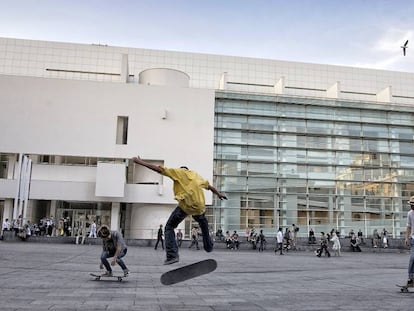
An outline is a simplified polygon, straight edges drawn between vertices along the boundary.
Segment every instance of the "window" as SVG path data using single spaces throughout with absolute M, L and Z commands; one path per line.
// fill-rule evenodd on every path
M 125 145 L 127 144 L 128 124 L 128 117 L 124 116 L 118 116 L 117 120 L 116 139 L 116 144 L 120 144 Z

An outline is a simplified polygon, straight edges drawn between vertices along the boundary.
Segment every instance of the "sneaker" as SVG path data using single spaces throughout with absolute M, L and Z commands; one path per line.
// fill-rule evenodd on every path
M 123 271 L 124 275 L 124 277 L 127 277 L 129 274 L 129 270 L 127 269 Z
M 167 259 L 164 261 L 164 265 L 167 265 L 179 262 L 179 258 L 177 257 L 173 258 Z
M 106 271 L 105 273 L 100 276 L 104 277 L 112 277 L 113 275 L 112 271 Z
M 414 279 L 409 279 L 407 282 L 407 287 L 414 287 Z

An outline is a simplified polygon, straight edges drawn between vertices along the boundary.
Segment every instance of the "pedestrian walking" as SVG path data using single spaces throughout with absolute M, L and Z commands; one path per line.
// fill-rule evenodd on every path
M 163 230 L 163 226 L 164 225 L 160 224 L 157 234 L 157 241 L 155 245 L 154 249 L 157 250 L 157 248 L 160 242 L 161 242 L 162 249 L 164 250 L 164 241 L 163 239 L 164 235 Z
M 265 248 L 266 238 L 265 240 L 265 235 L 263 234 L 263 230 L 261 229 L 259 234 L 257 238 L 257 242 L 259 245 L 259 252 L 263 252 Z
M 331 242 L 333 243 L 332 248 L 334 252 L 335 256 L 340 256 L 341 254 L 341 244 L 339 239 L 335 231 L 333 232 L 332 233 Z
M 192 246 L 195 246 L 197 250 L 200 250 L 198 243 L 198 238 L 199 232 L 197 227 L 193 227 L 191 233 L 192 238 L 191 243 L 189 247 L 190 248 L 192 248 Z
M 280 251 L 280 255 L 284 255 L 283 252 L 283 242 L 284 238 L 282 230 L 282 228 L 279 228 L 276 236 L 277 244 L 277 249 L 276 247 L 275 252 L 276 254 L 278 249 Z
M 330 257 L 330 253 L 327 247 L 328 243 L 327 239 L 324 232 L 321 232 L 320 244 L 320 248 L 317 251 L 317 257 L 321 257 L 322 253 L 324 252 L 326 257 L 327 256 Z
M 97 238 L 97 226 L 95 222 L 96 221 L 92 221 L 92 225 L 91 223 L 90 228 L 89 238 Z

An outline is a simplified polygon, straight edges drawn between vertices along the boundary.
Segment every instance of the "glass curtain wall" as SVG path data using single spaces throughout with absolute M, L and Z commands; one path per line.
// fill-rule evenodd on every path
M 361 229 L 365 236 L 370 236 L 375 228 L 381 232 L 384 228 L 394 237 L 400 237 L 405 231 L 408 198 L 414 194 L 414 108 L 403 106 L 309 98 L 252 95 L 220 92 L 216 94 L 215 133 L 215 184 L 230 197 L 228 201 L 215 200 L 211 217 L 216 229 L 243 231 L 247 228 L 263 229 L 268 234 L 274 234 L 279 226 L 285 228 L 294 224 L 300 227 L 299 236 L 306 236 L 310 228 L 317 232 L 338 229 L 344 237 L 352 230 L 356 232 Z

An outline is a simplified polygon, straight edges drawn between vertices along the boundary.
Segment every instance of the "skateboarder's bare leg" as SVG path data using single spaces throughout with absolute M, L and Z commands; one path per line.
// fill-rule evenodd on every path
M 203 242 L 204 248 L 206 252 L 211 252 L 213 249 L 213 244 L 211 240 L 210 235 L 208 223 L 207 219 L 204 214 L 201 215 L 194 215 L 193 217 L 198 223 L 202 232 Z
M 177 206 L 170 216 L 165 226 L 165 244 L 167 261 L 174 259 L 178 259 L 179 255 L 178 254 L 178 246 L 176 240 L 175 234 L 175 230 L 178 226 L 187 216 L 187 215 L 181 208 Z

